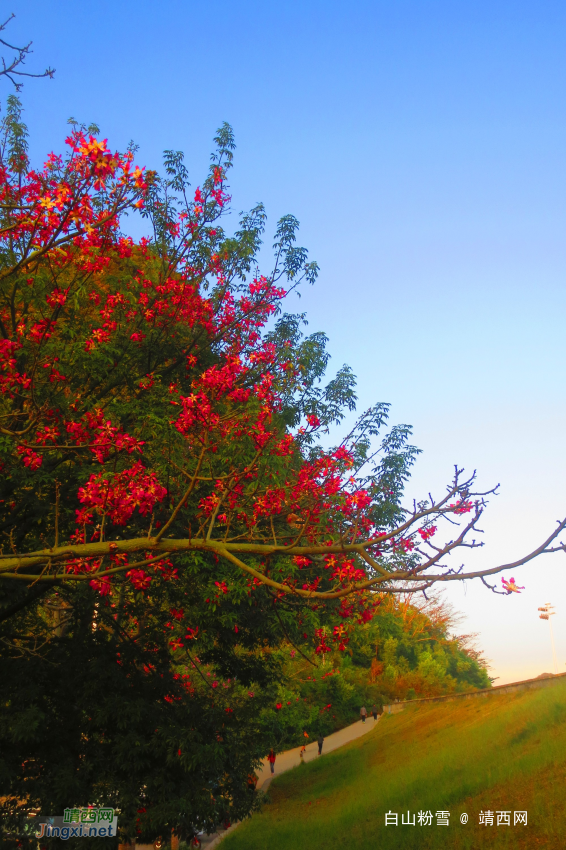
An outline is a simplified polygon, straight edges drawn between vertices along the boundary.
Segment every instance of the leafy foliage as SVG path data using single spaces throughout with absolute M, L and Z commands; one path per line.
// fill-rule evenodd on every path
M 385 702 L 435 696 L 491 687 L 486 663 L 473 644 L 474 636 L 458 636 L 454 634 L 460 619 L 441 597 L 420 601 L 408 598 L 401 602 L 391 597 L 384 601 L 371 621 L 353 631 L 346 654 L 335 652 L 315 669 L 291 648 L 288 652 L 285 678 L 278 691 L 277 701 L 262 710 L 260 722 L 273 746 L 280 750 L 299 746 L 303 741 L 305 730 L 311 740 L 321 734 L 325 736 L 359 719 L 360 707 L 365 704 L 369 714 L 374 703 L 378 708 Z

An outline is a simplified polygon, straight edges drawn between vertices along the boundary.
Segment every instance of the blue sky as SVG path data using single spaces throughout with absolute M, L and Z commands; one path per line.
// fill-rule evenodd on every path
M 392 420 L 414 424 L 415 441 L 424 451 L 408 489 L 411 497 L 441 491 L 455 462 L 478 471 L 483 484 L 503 484 L 484 524 L 486 547 L 469 562 L 488 565 L 515 558 L 537 544 L 566 513 L 565 401 L 564 396 L 566 269 L 565 51 L 566 5 L 556 2 L 451 2 L 447 0 L 371 2 L 188 2 L 45 2 L 21 0 L 7 40 L 35 41 L 30 70 L 52 65 L 57 69 L 54 81 L 29 81 L 22 92 L 35 160 L 62 147 L 68 117 L 97 122 L 114 148 L 136 140 L 141 163 L 158 168 L 163 148 L 183 149 L 195 185 L 204 177 L 215 129 L 226 119 L 234 128 L 238 146 L 232 184 L 235 211 L 264 201 L 272 227 L 280 215 L 291 211 L 301 220 L 301 239 L 322 267 L 318 284 L 289 306 L 308 313 L 310 328 L 328 332 L 334 367 L 348 361 L 358 376 L 361 408 L 381 399 L 392 403 Z M 537 618 L 536 607 L 548 600 L 554 601 L 559 668 L 566 671 L 566 561 L 561 553 L 516 571 L 515 577 L 528 588 L 520 598 L 495 597 L 476 584 L 450 590 L 449 596 L 467 616 L 466 631 L 477 631 L 500 682 L 551 670 L 548 626 Z

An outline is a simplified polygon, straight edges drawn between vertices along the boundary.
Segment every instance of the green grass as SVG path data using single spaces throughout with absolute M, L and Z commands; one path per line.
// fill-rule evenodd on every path
M 545 688 L 410 707 L 398 715 L 384 716 L 372 733 L 321 759 L 297 768 L 276 779 L 269 790 L 268 801 L 261 812 L 243 824 L 222 842 L 222 850 L 332 850 L 339 847 L 360 850 L 392 850 L 396 848 L 451 848 L 473 850 L 484 847 L 505 848 L 566 847 L 566 681 Z M 449 810 L 450 826 L 416 826 L 385 827 L 385 812 L 402 812 Z M 528 826 L 479 826 L 479 811 L 528 810 Z M 463 811 L 470 816 L 466 826 L 459 822 Z

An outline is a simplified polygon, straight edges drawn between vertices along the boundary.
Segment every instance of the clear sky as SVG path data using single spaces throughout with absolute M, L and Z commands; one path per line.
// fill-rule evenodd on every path
M 264 201 L 272 226 L 280 215 L 292 211 L 301 221 L 301 239 L 322 268 L 318 284 L 289 306 L 308 312 L 310 329 L 327 331 L 335 368 L 347 361 L 359 377 L 360 408 L 379 400 L 392 402 L 392 420 L 413 424 L 416 444 L 424 450 L 408 489 L 410 497 L 441 492 L 455 462 L 477 471 L 486 487 L 501 481 L 501 494 L 491 505 L 484 524 L 486 546 L 468 563 L 488 565 L 511 560 L 538 544 L 566 514 L 565 392 L 566 142 L 566 6 L 563 2 L 400 0 L 357 2 L 192 0 L 98 0 L 97 4 L 19 0 L 7 38 L 13 42 L 33 40 L 35 53 L 28 70 L 56 67 L 55 80 L 26 82 L 23 95 L 34 160 L 62 147 L 68 117 L 97 122 L 113 147 L 124 147 L 131 138 L 140 145 L 139 162 L 158 168 L 163 148 L 183 149 L 195 184 L 204 177 L 215 128 L 227 119 L 234 127 L 238 149 L 231 183 L 236 211 Z M 556 605 L 555 629 L 559 670 L 566 671 L 566 556 L 560 552 L 513 572 L 525 593 L 501 598 L 474 583 L 449 590 L 449 596 L 467 616 L 465 631 L 477 631 L 499 683 L 553 670 L 548 625 L 538 619 L 536 607 L 549 600 Z

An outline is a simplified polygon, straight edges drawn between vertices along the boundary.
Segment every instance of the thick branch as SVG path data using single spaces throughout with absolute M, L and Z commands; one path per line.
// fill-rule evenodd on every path
M 278 582 L 241 560 L 237 555 L 299 555 L 306 556 L 354 553 L 364 557 L 366 549 L 375 545 L 377 541 L 373 538 L 359 543 L 342 543 L 325 546 L 320 545 L 287 547 L 254 543 L 223 543 L 203 538 L 177 539 L 136 538 L 131 540 L 114 542 L 100 542 L 63 547 L 55 547 L 25 556 L 0 556 L 0 578 L 40 581 L 71 581 L 100 578 L 150 563 L 160 557 L 191 551 L 209 551 L 227 560 L 262 583 L 282 593 L 296 595 L 310 599 L 339 599 L 356 592 L 374 589 L 382 585 L 387 592 L 392 592 L 391 583 L 401 581 L 425 583 L 427 587 L 433 583 L 469 579 L 490 575 L 520 566 L 532 560 L 541 554 L 559 549 L 566 552 L 566 546 L 548 548 L 566 526 L 566 519 L 559 523 L 557 529 L 537 548 L 517 561 L 488 569 L 468 572 L 450 570 L 445 573 L 430 574 L 410 568 L 406 570 L 398 569 L 394 571 L 379 570 L 380 574 L 365 581 L 351 583 L 347 586 L 326 591 L 307 590 Z M 56 563 L 74 558 L 96 558 L 113 553 L 138 551 L 142 549 L 163 553 L 155 558 L 94 573 L 73 575 L 49 574 L 40 577 L 18 572 L 23 567 L 28 568 L 48 563 Z M 455 548 L 455 544 L 450 541 L 443 550 L 448 552 Z

